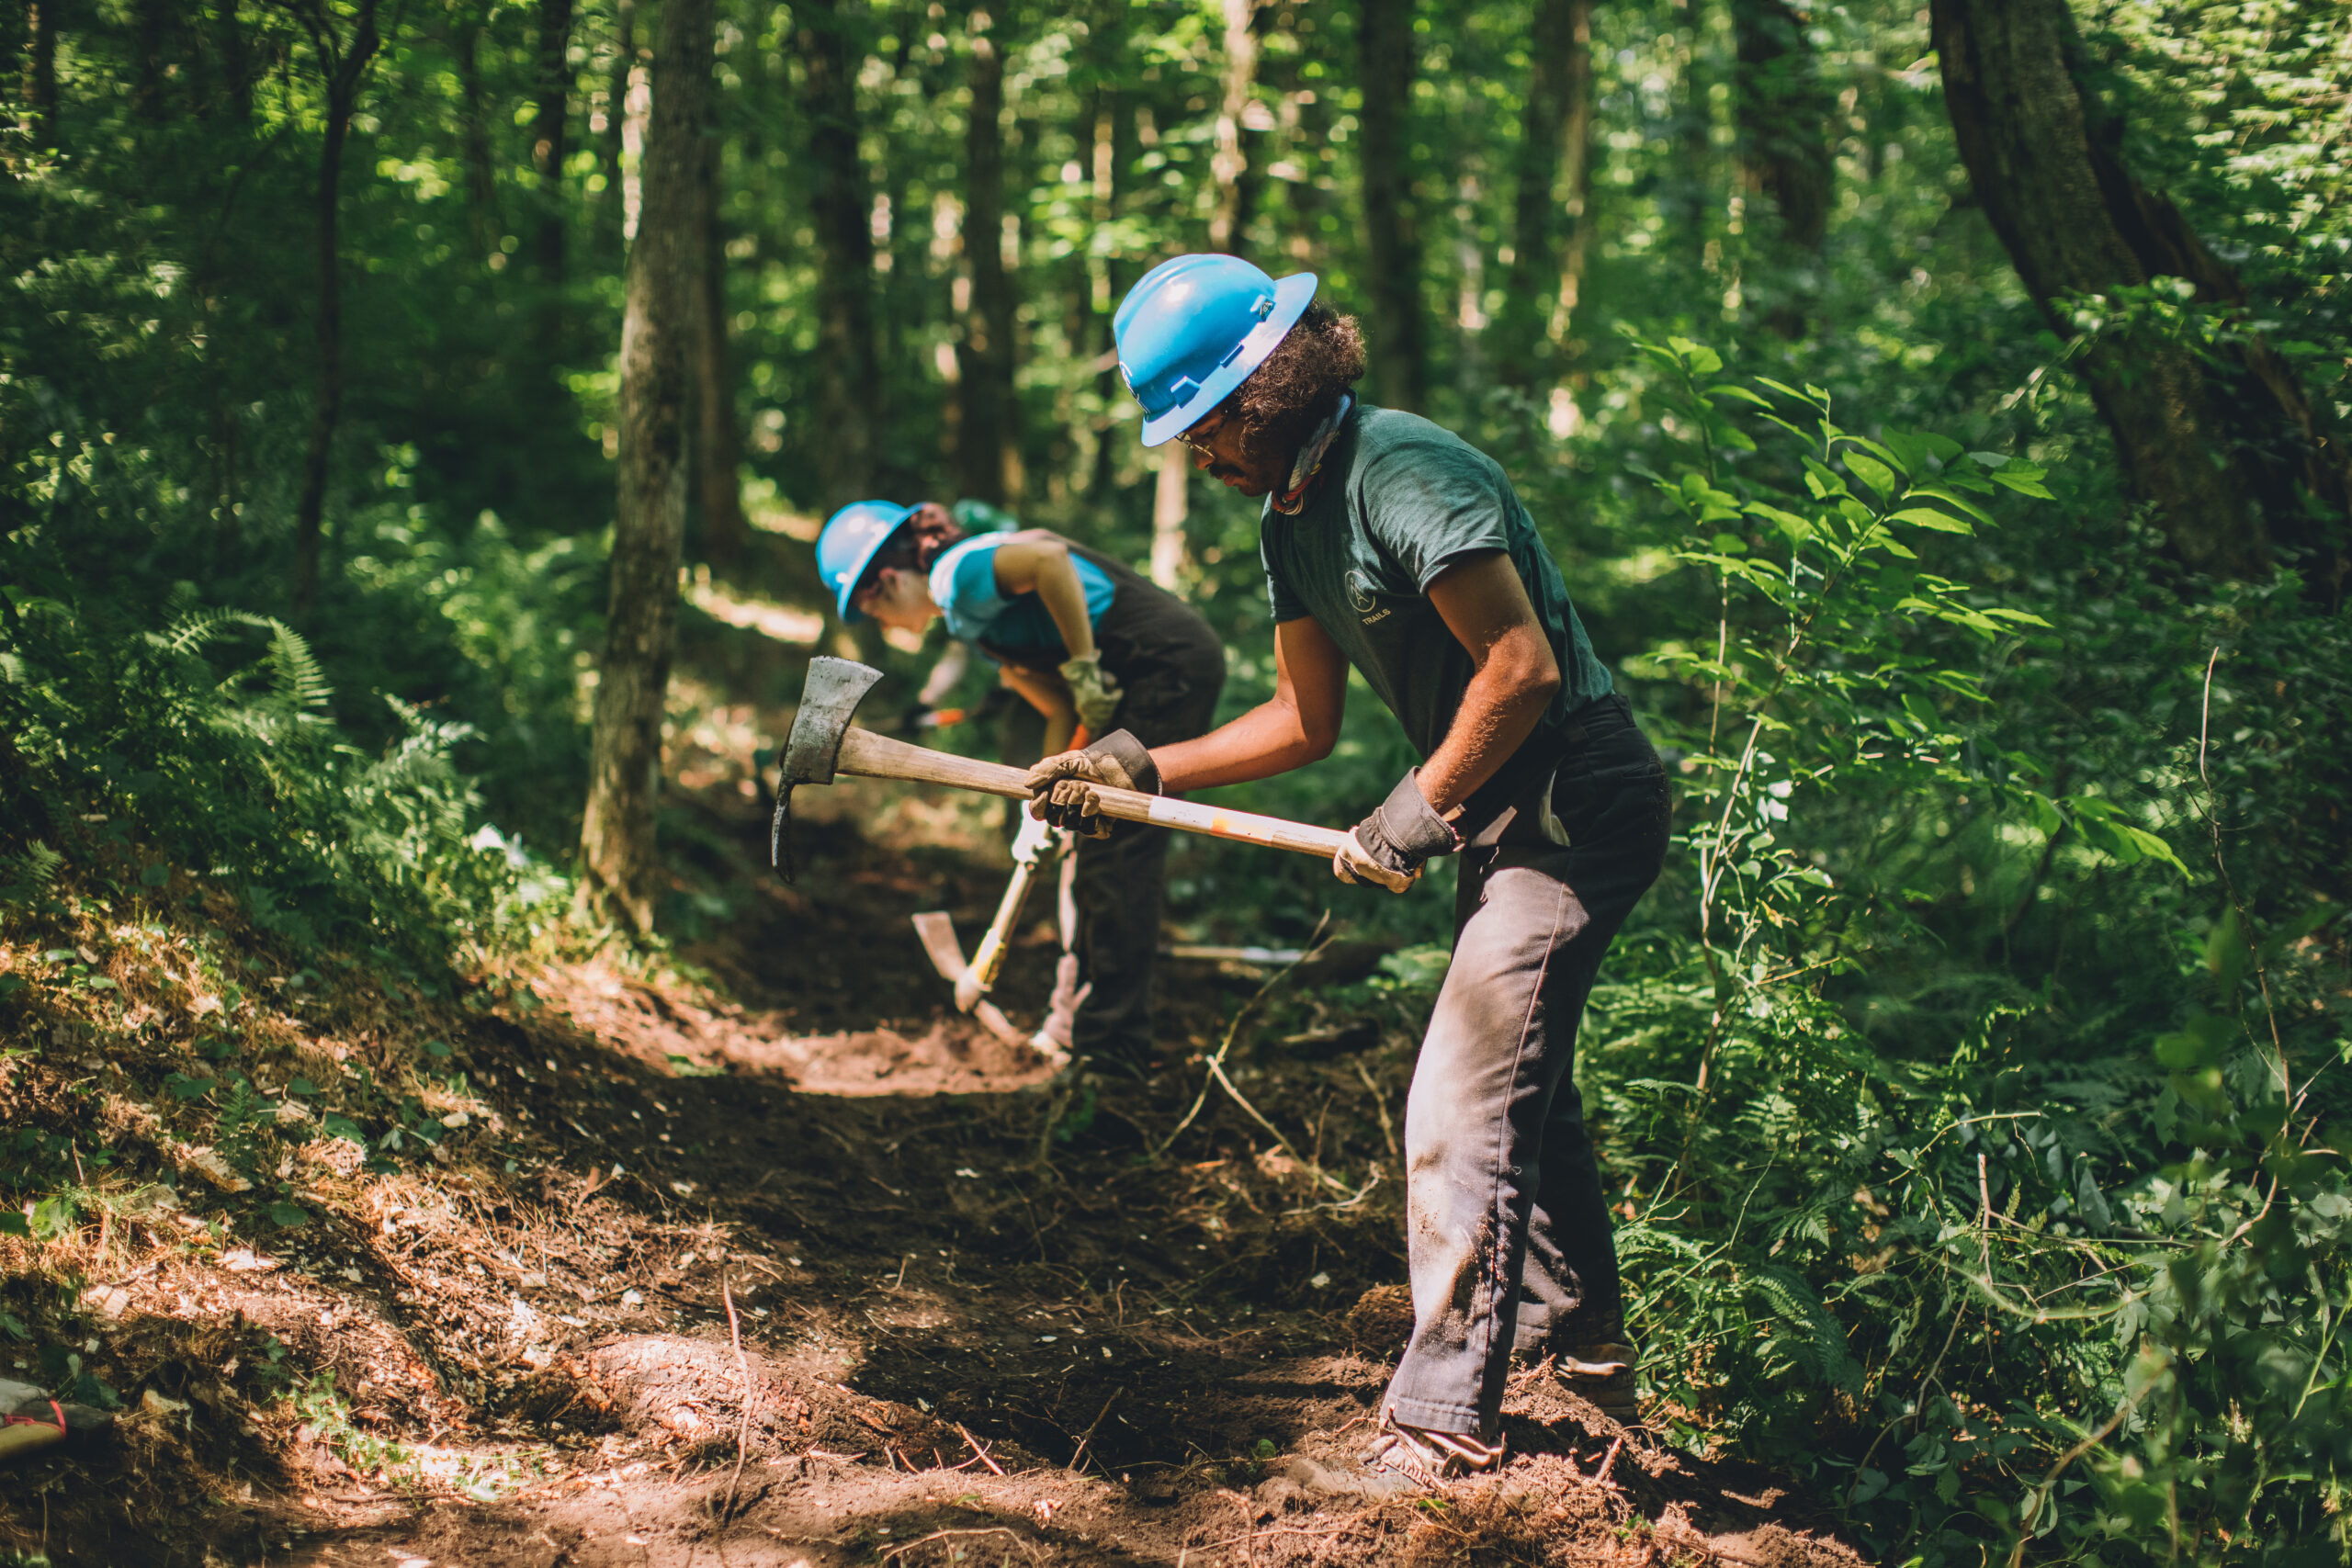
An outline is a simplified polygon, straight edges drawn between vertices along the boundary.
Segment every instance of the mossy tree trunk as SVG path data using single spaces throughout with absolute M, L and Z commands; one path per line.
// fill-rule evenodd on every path
M 697 190 L 712 62 L 715 0 L 663 0 L 652 70 L 652 104 L 643 152 L 642 209 L 628 260 L 620 352 L 618 491 L 605 649 L 594 707 L 589 792 L 582 830 L 582 897 L 639 933 L 652 930 L 661 874 L 654 836 L 662 757 L 662 716 L 674 642 L 677 588 L 688 488 L 687 414 L 695 295 L 703 259 Z
M 2120 157 L 2121 126 L 2086 84 L 2085 47 L 2064 0 L 1934 0 L 1931 23 L 1950 116 L 1978 199 L 2052 330 L 2066 341 L 2078 335 L 2070 299 L 2145 288 L 2162 277 L 2187 279 L 2198 303 L 2227 310 L 2248 301 L 2239 276 L 2201 240 L 2168 197 L 2135 179 Z M 2343 444 L 2305 393 L 2292 367 L 2256 333 L 2241 333 L 2204 355 L 2160 333 L 2120 332 L 2087 344 L 2075 363 L 2112 436 L 2130 491 L 2152 505 L 2175 553 L 2189 566 L 2221 577 L 2251 577 L 2267 570 L 2280 544 L 2307 550 L 2313 589 L 2331 601 L 2341 592 L 2352 468 Z
M 1514 197 L 1511 260 L 1507 272 L 1505 302 L 1494 337 L 1498 379 L 1506 386 L 1532 391 L 1552 361 L 1554 324 L 1575 310 L 1587 251 L 1581 238 L 1589 204 L 1592 109 L 1591 0 L 1537 0 L 1531 22 L 1531 74 L 1522 113 Z
M 1386 406 L 1418 412 L 1423 402 L 1426 386 L 1426 333 L 1419 292 L 1421 270 L 1411 195 L 1409 114 L 1416 60 L 1412 0 L 1363 0 L 1357 17 L 1362 99 L 1360 124 L 1363 198 L 1374 332 L 1369 344 L 1372 379 L 1378 400 Z

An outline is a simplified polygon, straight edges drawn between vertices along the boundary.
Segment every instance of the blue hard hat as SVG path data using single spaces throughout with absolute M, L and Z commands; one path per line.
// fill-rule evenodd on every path
M 1317 279 L 1308 273 L 1276 280 L 1257 266 L 1231 255 L 1193 253 L 1159 264 L 1128 292 L 1114 316 L 1114 334 L 1122 376 L 1146 414 L 1141 441 L 1148 447 L 1159 446 L 1207 415 L 1272 354 L 1313 299 Z
M 851 599 L 871 561 L 917 508 L 876 499 L 852 503 L 840 509 L 827 521 L 817 543 L 816 551 L 820 577 L 835 595 L 839 611 L 845 623 L 854 624 L 867 618 L 852 607 Z

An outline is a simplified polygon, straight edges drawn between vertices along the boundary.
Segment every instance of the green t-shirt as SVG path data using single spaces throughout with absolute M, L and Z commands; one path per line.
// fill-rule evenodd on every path
M 1266 507 L 1261 522 L 1261 553 L 1276 622 L 1313 616 L 1401 722 L 1408 737 L 1425 759 L 1447 735 L 1476 666 L 1427 596 L 1427 586 L 1450 562 L 1470 551 L 1508 551 L 1550 642 L 1564 682 L 1519 755 L 1532 761 L 1557 757 L 1557 737 L 1581 707 L 1612 691 L 1610 674 L 1595 657 L 1555 565 L 1500 465 L 1457 436 L 1414 414 L 1358 404 L 1334 440 L 1314 495 L 1295 518 Z M 1510 766 L 1479 795 L 1531 783 Z

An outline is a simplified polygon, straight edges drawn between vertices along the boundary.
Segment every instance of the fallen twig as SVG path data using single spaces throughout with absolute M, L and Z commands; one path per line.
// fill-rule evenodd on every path
M 1078 1471 L 1091 1438 L 1125 1390 L 1114 1389 L 1095 1418 L 1080 1439 L 1071 1460 L 1066 1468 L 1072 1472 Z
M 1614 1461 L 1623 1446 L 1624 1438 L 1621 1433 L 1612 1442 L 1600 1466 L 1592 1478 L 1596 1485 L 1603 1486 L 1616 1486 L 1610 1479 Z
M 731 1288 L 727 1274 L 722 1270 L 722 1294 L 730 1329 L 730 1337 L 741 1382 L 739 1403 L 738 1456 L 719 1516 L 719 1522 L 722 1527 L 731 1518 L 735 1500 L 748 1453 L 748 1440 L 752 1413 L 752 1387 L 747 1360 L 742 1348 L 739 1317 L 731 1294 Z
M 956 1428 L 971 1448 L 980 1462 L 984 1463 L 990 1472 L 1001 1477 L 1006 1473 L 989 1455 L 988 1451 L 960 1423 L 956 1423 Z
M 1153 1153 L 1154 1158 L 1164 1156 L 1202 1111 L 1207 1099 L 1212 1079 L 1222 1079 L 1221 1064 L 1237 1038 L 1242 1023 L 1274 987 L 1296 967 L 1321 951 L 1325 943 L 1322 934 L 1330 919 L 1327 910 L 1300 959 L 1276 971 L 1241 1008 L 1229 1023 L 1220 1045 L 1210 1059 L 1210 1077 L 1205 1077 L 1193 1105 Z
M 955 1529 L 941 1530 L 905 1543 L 882 1554 L 880 1562 L 887 1562 L 919 1547 L 947 1539 L 977 1536 L 1007 1535 L 1022 1546 L 1032 1561 L 1039 1561 L 1035 1547 L 1024 1537 L 1006 1526 L 971 1529 Z

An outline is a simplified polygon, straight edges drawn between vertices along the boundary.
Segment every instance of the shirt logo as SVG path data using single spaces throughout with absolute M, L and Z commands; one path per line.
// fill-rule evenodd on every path
M 1351 570 L 1345 574 L 1344 583 L 1350 604 L 1360 615 L 1367 615 L 1373 610 L 1375 601 L 1373 582 L 1367 573 L 1360 570 Z

